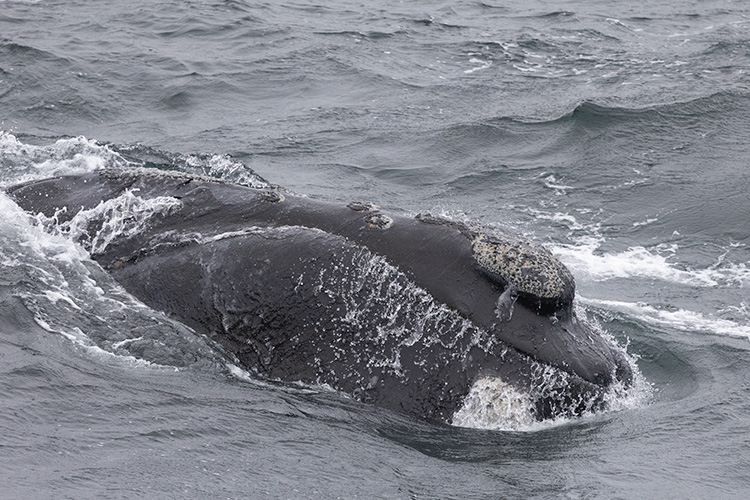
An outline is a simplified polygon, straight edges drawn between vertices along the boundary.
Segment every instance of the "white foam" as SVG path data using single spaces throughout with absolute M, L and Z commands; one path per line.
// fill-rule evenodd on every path
M 585 311 L 580 305 L 576 303 L 576 313 L 580 321 L 584 322 L 607 341 L 625 357 L 632 370 L 633 380 L 631 385 L 626 386 L 621 382 L 613 383 L 602 396 L 606 409 L 592 409 L 593 400 L 586 404 L 587 408 L 580 417 L 561 416 L 556 418 L 537 421 L 533 415 L 533 398 L 557 394 L 561 386 L 567 386 L 569 374 L 551 366 L 536 362 L 532 362 L 532 373 L 534 373 L 534 387 L 531 395 L 515 388 L 496 377 L 487 377 L 478 379 L 471 388 L 461 407 L 453 416 L 452 424 L 456 426 L 492 430 L 524 432 L 534 432 L 556 426 L 564 425 L 583 419 L 597 418 L 607 413 L 640 408 L 648 404 L 652 400 L 653 386 L 645 380 L 637 364 L 637 357 L 628 353 L 626 347 L 618 345 L 615 339 L 597 322 L 588 318 Z M 575 411 L 577 406 L 586 401 L 579 401 L 571 404 L 570 410 Z
M 76 304 L 74 300 L 58 291 L 47 290 L 43 293 L 51 302 L 56 303 L 61 300 L 67 303 L 72 307 L 77 310 L 81 310 L 81 308 Z
M 243 381 L 248 382 L 254 383 L 258 380 L 249 372 L 241 368 L 234 363 L 226 362 L 225 366 L 228 370 L 231 376 Z
M 678 264 L 670 261 L 680 248 L 676 245 L 663 245 L 650 249 L 640 246 L 634 246 L 619 252 L 598 252 L 603 239 L 599 236 L 579 237 L 578 243 L 571 245 L 549 245 L 550 250 L 573 271 L 576 276 L 586 277 L 595 281 L 603 281 L 619 278 L 645 278 L 698 287 L 735 286 L 744 286 L 750 284 L 750 269 L 746 263 L 724 263 L 722 254 L 715 264 L 703 269 L 681 269 Z
M 543 179 L 545 186 L 551 189 L 555 190 L 557 195 L 561 195 L 566 194 L 567 191 L 575 188 L 573 186 L 562 184 L 558 181 L 554 175 L 548 175 Z
M 485 377 L 477 380 L 472 386 L 461 407 L 452 417 L 452 426 L 493 430 L 512 431 L 527 430 L 531 428 L 534 421 L 532 414 L 532 404 L 529 395 L 523 393 L 496 377 Z
M 51 333 L 59 334 L 71 341 L 89 355 L 96 359 L 130 367 L 165 369 L 165 368 L 177 370 L 178 368 L 161 365 L 130 355 L 126 355 L 116 354 L 101 348 L 92 341 L 83 331 L 78 328 L 73 328 L 69 330 L 53 328 L 50 324 L 41 318 L 35 317 L 37 324 L 47 331 Z
M 36 226 L 36 220 L 25 212 L 8 197 L 4 192 L 0 191 L 0 213 L 2 217 L 0 221 L 0 232 L 3 244 L 0 249 L 8 251 L 3 251 L 3 263 L 8 264 L 24 262 L 23 256 L 18 252 L 10 253 L 10 249 L 17 245 L 21 245 L 26 252 L 62 263 L 79 262 L 87 257 L 87 253 L 79 247 L 61 238 L 52 238 L 34 226 Z
M 687 332 L 700 333 L 707 333 L 737 337 L 744 337 L 750 339 L 750 326 L 741 324 L 733 321 L 720 318 L 707 314 L 682 309 L 672 310 L 665 310 L 657 308 L 649 304 L 610 300 L 590 299 L 581 296 L 577 297 L 581 303 L 625 313 L 639 320 L 650 324 L 664 326 Z
M 73 138 L 60 139 L 52 144 L 40 146 L 21 143 L 13 134 L 5 131 L 0 131 L 0 155 L 3 159 L 5 168 L 0 174 L 0 185 L 6 185 L 10 183 L 19 183 L 37 179 L 60 175 L 86 173 L 106 167 L 126 167 L 132 164 L 106 146 L 81 136 Z
M 643 221 L 637 222 L 632 223 L 632 226 L 635 227 L 650 225 L 651 224 L 658 221 L 658 219 L 656 218 L 648 218 Z
M 677 244 L 662 244 L 649 248 L 637 245 L 618 252 L 602 252 L 601 248 L 605 241 L 599 223 L 582 223 L 571 213 L 548 213 L 529 208 L 528 212 L 538 219 L 551 221 L 566 228 L 573 244 L 555 244 L 545 245 L 578 277 L 599 281 L 629 278 L 644 278 L 703 288 L 721 286 L 725 287 L 750 286 L 750 262 L 725 262 L 727 254 L 732 248 L 742 247 L 741 243 L 729 243 L 713 264 L 704 268 L 694 269 L 680 264 L 677 260 L 680 248 Z M 650 218 L 643 221 L 632 223 L 634 227 L 655 223 L 658 219 Z M 563 189 L 567 186 L 552 186 Z
M 482 60 L 475 57 L 472 57 L 469 62 L 478 66 L 474 67 L 463 71 L 465 74 L 469 74 L 486 69 L 492 66 L 492 60 Z
M 744 243 L 730 242 L 718 250 L 718 254 L 712 264 L 699 268 L 692 268 L 679 262 L 681 248 L 677 243 L 662 244 L 649 248 L 642 246 L 633 246 L 621 251 L 601 251 L 605 238 L 601 235 L 598 223 L 582 223 L 569 213 L 546 213 L 534 210 L 529 210 L 538 219 L 549 220 L 561 225 L 569 230 L 568 237 L 573 240 L 573 244 L 556 244 L 547 246 L 573 273 L 579 282 L 588 280 L 598 282 L 638 279 L 648 283 L 648 287 L 678 285 L 700 290 L 726 289 L 734 295 L 741 294 L 741 290 L 750 285 L 750 262 L 731 262 L 729 256 L 742 255 L 745 250 Z M 578 299 L 582 303 L 625 313 L 646 324 L 670 327 L 682 331 L 750 338 L 750 314 L 747 310 L 747 303 L 741 301 L 739 305 L 726 305 L 723 310 L 712 314 L 681 308 L 661 308 L 642 303 L 600 299 L 588 299 L 579 294 Z M 644 221 L 633 223 L 635 227 L 653 223 L 657 219 L 649 218 Z M 728 312 L 731 320 L 720 317 Z
M 453 415 L 452 426 L 490 430 L 522 432 L 533 432 L 567 424 L 583 419 L 589 419 L 613 412 L 629 410 L 643 407 L 651 401 L 653 393 L 653 386 L 647 382 L 638 369 L 634 359 L 626 354 L 633 369 L 634 378 L 632 386 L 626 387 L 619 383 L 613 384 L 603 396 L 606 407 L 603 411 L 586 411 L 579 417 L 562 416 L 552 419 L 537 421 L 533 416 L 533 404 L 530 396 L 495 377 L 480 378 L 473 385 L 459 410 Z M 556 370 L 550 369 L 550 375 Z

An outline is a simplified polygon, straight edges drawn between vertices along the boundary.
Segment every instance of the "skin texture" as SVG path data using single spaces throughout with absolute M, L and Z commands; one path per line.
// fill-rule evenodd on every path
M 572 306 L 575 284 L 566 268 L 545 251 L 527 243 L 487 235 L 466 225 L 427 216 L 412 218 L 385 214 L 368 202 L 336 206 L 272 189 L 260 190 L 205 179 L 150 170 L 96 172 L 35 182 L 11 188 L 8 192 L 24 210 L 57 217 L 60 224 L 86 220 L 78 239 L 92 248 L 92 257 L 134 296 L 217 341 L 245 368 L 265 378 L 289 382 L 324 383 L 364 401 L 419 417 L 448 422 L 478 377 L 497 377 L 532 397 L 535 418 L 574 414 L 603 406 L 602 395 L 612 383 L 630 384 L 633 372 L 621 352 L 575 316 Z M 102 210 L 100 203 L 121 198 L 125 193 L 145 201 L 168 196 L 168 207 L 149 214 L 136 230 L 97 246 L 93 235 L 105 233 L 107 222 L 119 212 Z

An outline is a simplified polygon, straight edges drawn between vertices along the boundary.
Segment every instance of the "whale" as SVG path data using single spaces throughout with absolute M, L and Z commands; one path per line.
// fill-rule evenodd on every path
M 370 202 L 333 203 L 291 193 L 277 186 L 250 187 L 208 177 L 144 167 L 99 170 L 32 181 L 6 188 L 7 194 L 28 213 L 43 218 L 86 248 L 94 260 L 134 297 L 211 339 L 245 370 L 261 379 L 283 383 L 327 386 L 356 400 L 428 420 L 450 423 L 478 387 L 505 387 L 523 396 L 533 419 L 539 420 L 605 410 L 612 389 L 630 387 L 635 369 L 619 345 L 579 314 L 575 305 L 575 281 L 570 271 L 544 247 L 498 229 L 424 213 L 414 216 L 391 213 Z

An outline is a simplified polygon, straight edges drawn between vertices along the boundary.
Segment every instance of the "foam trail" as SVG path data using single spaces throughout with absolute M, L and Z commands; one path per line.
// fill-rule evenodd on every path
M 553 254 L 566 264 L 577 277 L 598 281 L 632 278 L 649 279 L 702 288 L 718 287 L 741 287 L 750 286 L 750 262 L 727 262 L 726 258 L 730 251 L 744 245 L 730 243 L 716 259 L 715 263 L 704 268 L 691 268 L 674 261 L 681 248 L 676 244 L 661 244 L 651 248 L 640 246 L 633 246 L 618 252 L 604 252 L 600 250 L 605 241 L 598 223 L 579 221 L 576 216 L 569 213 L 549 213 L 530 209 L 526 210 L 539 220 L 547 221 L 566 230 L 573 244 L 554 244 L 546 245 Z M 635 222 L 634 226 L 650 224 L 658 219 L 649 219 L 644 222 Z
M 610 300 L 590 299 L 579 296 L 578 300 L 584 304 L 621 312 L 653 325 L 665 326 L 687 332 L 704 333 L 750 338 L 750 325 L 745 325 L 732 321 L 692 311 L 681 309 L 675 311 L 667 310 L 662 310 L 647 304 Z
M 716 264 L 704 269 L 681 269 L 669 259 L 679 250 L 676 245 L 665 246 L 652 250 L 639 246 L 631 247 L 623 251 L 614 253 L 597 253 L 603 238 L 591 237 L 582 240 L 576 245 L 554 245 L 549 249 L 578 276 L 586 277 L 595 281 L 604 281 L 621 278 L 640 278 L 653 279 L 701 288 L 723 286 L 741 286 L 750 285 L 750 267 L 744 263 L 723 263 L 723 256 L 720 256 Z M 659 252 L 668 253 L 666 256 Z

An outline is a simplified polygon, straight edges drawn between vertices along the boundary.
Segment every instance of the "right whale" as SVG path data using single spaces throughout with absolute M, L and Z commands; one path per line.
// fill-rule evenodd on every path
M 269 380 L 327 385 L 363 401 L 423 418 L 450 423 L 474 387 L 511 387 L 529 402 L 529 411 L 535 419 L 577 415 L 606 408 L 608 391 L 632 385 L 633 371 L 622 350 L 576 315 L 573 305 L 576 283 L 567 268 L 546 250 L 520 239 L 430 215 L 408 217 L 386 214 L 370 203 L 330 204 L 272 189 L 255 189 L 204 178 L 149 169 L 102 170 L 9 187 L 8 194 L 26 211 L 52 217 L 90 250 L 91 256 L 134 296 L 217 341 L 248 371 Z M 124 217 L 123 207 L 157 201 L 162 208 Z

